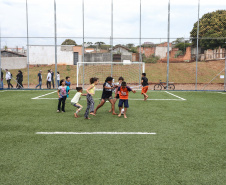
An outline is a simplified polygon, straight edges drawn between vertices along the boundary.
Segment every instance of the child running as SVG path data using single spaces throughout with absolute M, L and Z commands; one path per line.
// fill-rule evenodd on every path
M 131 92 L 136 93 L 136 91 L 131 89 L 131 88 L 126 85 L 126 82 L 122 82 L 121 87 L 118 87 L 119 95 L 119 105 L 118 103 L 119 111 L 120 112 L 118 116 L 119 117 L 121 117 L 122 112 L 121 114 L 121 111 L 124 103 L 124 118 L 127 118 L 126 114 L 128 107 L 129 109 L 128 96 L 130 91 L 133 91 Z
M 97 110 L 105 104 L 106 100 L 107 100 L 111 103 L 112 109 L 112 114 L 114 115 L 118 115 L 115 112 L 114 100 L 113 100 L 112 96 L 112 92 L 114 88 L 114 86 L 112 84 L 113 78 L 109 76 L 110 77 L 107 77 L 104 84 L 103 85 L 103 91 L 100 104 L 97 106 L 94 112 L 95 115 L 97 111 Z
M 93 96 L 95 93 L 95 87 L 98 83 L 98 81 L 99 79 L 95 77 L 94 77 L 90 79 L 90 84 L 91 84 L 87 90 L 86 89 L 87 93 L 87 97 L 86 95 L 87 101 L 87 108 L 84 116 L 86 120 L 87 119 L 91 119 L 88 117 L 89 113 L 90 110 L 90 114 L 94 116 L 95 116 L 94 111 L 94 103 Z
M 87 96 L 87 94 L 82 94 L 83 90 L 83 88 L 81 87 L 76 87 L 77 92 L 73 98 L 72 97 L 71 104 L 77 108 L 76 112 L 74 113 L 74 117 L 77 118 L 79 117 L 78 114 L 82 109 L 84 107 L 78 103 L 81 98 L 81 96 Z
M 114 84 L 116 87 L 115 92 L 115 96 L 113 100 L 114 102 L 114 106 L 117 101 L 118 98 L 119 100 L 119 94 L 118 87 L 120 87 L 122 82 L 124 81 L 124 78 L 123 77 L 119 77 L 118 80 L 118 82 Z M 111 112 L 112 112 L 113 109 L 112 108 L 108 111 Z
M 62 104 L 62 112 L 65 112 L 65 102 L 67 95 L 66 90 L 67 86 L 65 85 L 65 81 L 63 78 L 60 82 L 60 86 L 58 87 L 58 91 L 57 91 L 59 99 L 58 105 L 58 109 L 57 112 L 60 112 L 61 108 L 61 102 Z
M 146 94 L 148 90 L 148 78 L 146 78 L 146 73 L 142 73 L 141 83 L 143 87 L 142 88 L 142 92 L 140 93 L 144 95 L 144 101 L 146 101 L 148 97 L 148 95 Z

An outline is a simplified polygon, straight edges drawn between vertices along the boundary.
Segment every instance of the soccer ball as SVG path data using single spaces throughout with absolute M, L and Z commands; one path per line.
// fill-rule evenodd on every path
M 124 114 L 124 108 L 121 109 L 121 114 Z

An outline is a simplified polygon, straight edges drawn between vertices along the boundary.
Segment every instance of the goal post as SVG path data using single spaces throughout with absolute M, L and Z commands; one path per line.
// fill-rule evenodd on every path
M 138 87 L 141 83 L 141 76 L 145 71 L 145 63 L 143 62 L 127 62 L 123 61 L 125 62 L 78 62 L 77 65 L 77 87 L 81 86 L 84 88 L 88 88 L 86 87 L 90 84 L 89 81 L 91 77 L 95 77 L 99 78 L 99 86 L 97 86 L 97 89 L 102 89 L 102 85 L 105 81 L 106 77 L 111 76 L 114 78 L 114 82 L 117 82 L 119 77 L 123 77 L 129 86 L 134 86 Z

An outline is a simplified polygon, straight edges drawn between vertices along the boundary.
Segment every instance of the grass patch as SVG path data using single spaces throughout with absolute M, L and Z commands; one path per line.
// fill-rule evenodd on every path
M 225 102 L 226 98 L 225 94 L 206 92 L 172 92 L 176 95 L 186 99 L 186 101 L 129 101 L 128 119 L 119 118 L 108 113 L 111 104 L 107 103 L 98 111 L 98 115 L 90 120 L 83 119 L 86 103 L 84 99 L 79 102 L 85 107 L 80 114 L 81 118 L 75 119 L 73 115 L 75 109 L 67 99 L 65 113 L 56 113 L 57 107 L 57 99 L 32 100 L 32 98 L 51 92 L 52 91 L 5 91 L 0 94 L 0 104 L 4 105 L 0 112 L 0 153 L 1 157 L 0 164 L 0 184 L 7 184 L 132 184 L 222 184 L 226 181 L 225 174 L 225 141 L 226 137 L 225 112 Z M 158 135 L 36 135 L 35 132 L 48 132 L 60 131 L 67 132 L 156 132 Z M 176 99 L 165 92 L 148 92 L 150 99 Z M 131 95 L 130 99 L 141 99 L 142 97 L 139 92 Z M 97 106 L 101 92 L 96 92 L 95 108 Z M 57 98 L 57 94 L 50 94 L 45 98 Z M 72 95 L 76 92 L 72 91 Z

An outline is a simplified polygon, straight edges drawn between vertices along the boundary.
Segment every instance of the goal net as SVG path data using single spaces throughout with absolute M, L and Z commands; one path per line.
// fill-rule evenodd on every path
M 141 84 L 141 76 L 144 71 L 145 73 L 145 63 L 141 62 L 83 62 L 78 62 L 77 65 L 77 86 L 82 86 L 83 88 L 87 88 L 90 83 L 89 81 L 91 77 L 95 77 L 99 78 L 99 84 L 97 87 L 96 85 L 97 89 L 102 89 L 102 86 L 105 81 L 106 77 L 111 76 L 114 78 L 114 83 L 118 82 L 118 78 L 122 76 L 129 86 L 136 87 L 136 89 L 139 89 L 139 85 Z

